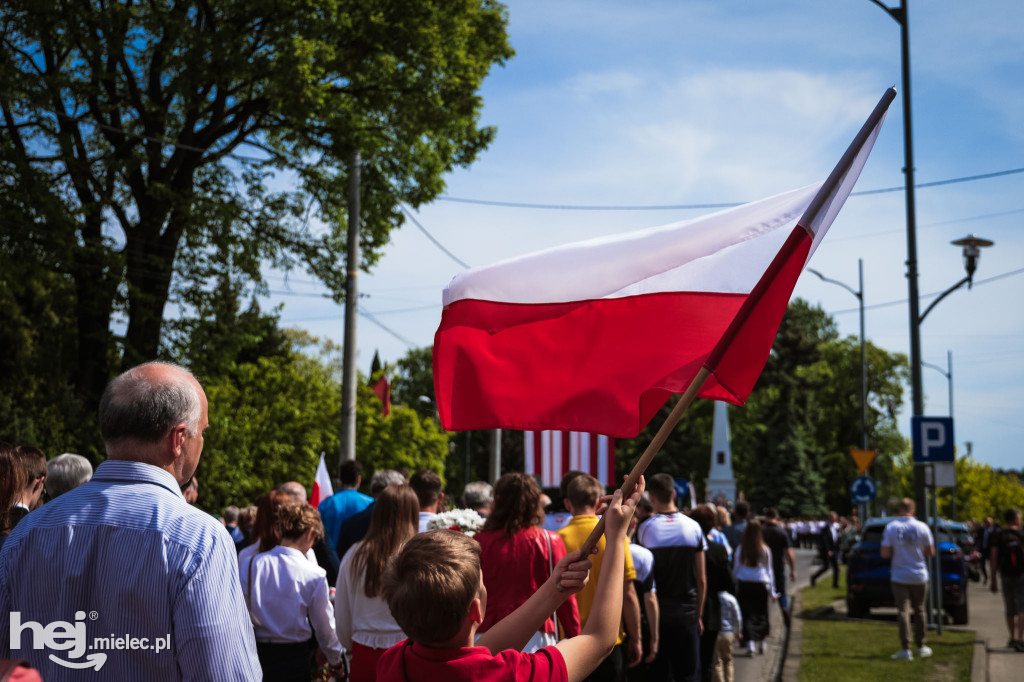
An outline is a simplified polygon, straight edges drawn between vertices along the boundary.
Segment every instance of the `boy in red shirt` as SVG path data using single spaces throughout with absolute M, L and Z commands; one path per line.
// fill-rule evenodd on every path
M 522 605 L 476 640 L 475 635 L 486 610 L 486 595 L 479 563 L 479 544 L 458 532 L 440 530 L 419 534 L 407 543 L 385 576 L 384 591 L 392 615 L 409 638 L 384 653 L 377 665 L 377 679 L 409 682 L 491 680 L 582 681 L 609 654 L 617 638 L 621 611 L 625 539 L 629 521 L 644 490 L 643 477 L 625 501 L 620 490 L 605 501 L 607 569 L 600 574 L 591 617 L 580 635 L 527 655 L 520 651 L 542 624 L 568 597 L 585 587 L 591 562 L 573 551 L 558 562 L 551 577 Z

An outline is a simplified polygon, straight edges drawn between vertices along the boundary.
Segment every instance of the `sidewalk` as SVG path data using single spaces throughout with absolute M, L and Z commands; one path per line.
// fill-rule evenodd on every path
M 977 636 L 971 682 L 1002 682 L 1024 678 L 1021 670 L 1024 666 L 1024 655 L 1006 647 L 1009 636 L 1006 626 L 1002 594 L 993 594 L 987 585 L 979 583 L 969 582 L 968 592 L 969 606 L 969 623 L 963 628 L 974 630 Z

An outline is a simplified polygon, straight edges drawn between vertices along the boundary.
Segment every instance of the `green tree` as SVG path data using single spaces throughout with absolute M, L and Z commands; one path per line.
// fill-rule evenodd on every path
M 471 163 L 493 138 L 494 130 L 478 124 L 483 102 L 477 92 L 492 66 L 511 58 L 504 6 L 491 0 L 354 1 L 242 0 L 123 2 L 36 0 L 1 0 L 0 5 L 0 169 L 0 227 L 5 243 L 39 251 L 42 272 L 58 272 L 71 292 L 73 329 L 66 383 L 91 410 L 119 359 L 123 367 L 157 356 L 166 303 L 225 274 L 263 286 L 261 266 L 304 267 L 342 298 L 347 176 L 351 152 L 362 152 L 362 268 L 374 264 L 393 229 L 403 222 L 400 204 L 423 205 L 443 192 L 446 172 Z M 110 331 L 116 316 L 125 322 L 123 339 Z M 327 230 L 311 227 L 313 217 L 325 222 Z
M 261 358 L 286 357 L 291 354 L 293 345 L 316 345 L 313 341 L 294 331 L 288 332 L 280 329 L 278 311 L 268 315 L 263 313 L 254 296 L 247 310 L 240 312 L 240 300 L 244 293 L 244 287 L 224 275 L 212 291 L 195 290 L 193 300 L 196 313 L 194 317 L 185 317 L 168 321 L 161 354 L 166 358 L 187 366 L 200 379 L 230 373 L 237 364 L 254 363 Z
M 861 424 L 861 375 L 860 342 L 858 337 L 850 336 L 843 339 L 831 339 L 820 344 L 820 359 L 797 370 L 808 389 L 812 391 L 810 427 L 816 452 L 814 460 L 825 484 L 824 493 L 826 506 L 846 513 L 851 507 L 849 485 L 859 473 L 849 453 L 851 448 L 860 448 L 864 445 Z M 866 348 L 868 388 L 868 448 L 879 451 L 869 474 L 878 481 L 881 495 L 888 497 L 895 457 L 907 450 L 908 442 L 898 431 L 895 416 L 903 401 L 903 386 L 909 381 L 909 364 L 905 355 L 889 353 L 868 342 Z
M 315 359 L 296 353 L 287 357 L 261 358 L 254 362 L 237 365 L 229 373 L 206 380 L 205 387 L 210 407 L 210 426 L 205 437 L 205 446 L 197 473 L 200 479 L 199 505 L 214 512 L 228 504 L 244 504 L 253 502 L 277 484 L 292 480 L 311 486 L 320 452 L 336 452 L 339 446 L 340 391 L 329 370 Z
M 356 451 L 358 460 L 365 466 L 364 478 L 368 481 L 374 471 L 385 468 L 403 470 L 410 474 L 422 469 L 434 469 L 444 480 L 446 460 L 449 454 L 449 436 L 432 417 L 422 418 L 412 408 L 394 404 L 389 415 L 382 416 L 380 403 L 364 380 L 358 386 Z
M 432 346 L 410 349 L 404 356 L 397 361 L 392 382 L 392 401 L 416 409 L 426 404 L 420 398 L 424 396 L 430 399 L 429 409 L 433 411 L 435 398 L 432 369 Z
M 940 513 L 949 517 L 953 514 L 952 497 L 955 491 L 956 503 L 955 513 L 958 519 L 983 519 L 989 516 L 1001 521 L 1006 508 L 1024 508 L 1024 487 L 1019 476 L 1013 472 L 1002 472 L 993 470 L 991 466 L 978 462 L 969 454 L 956 457 L 955 465 L 957 485 L 955 489 L 941 489 L 939 496 Z
M 35 251 L 13 248 L 0 235 L 0 350 L 0 440 L 38 446 L 50 455 L 72 450 L 97 462 L 102 451 L 96 435 L 97 419 L 95 412 L 86 408 L 69 389 L 67 371 L 74 361 L 73 317 L 69 313 L 73 296 L 71 283 L 58 273 L 47 271 L 40 263 Z
M 767 366 L 744 408 L 732 411 L 734 461 L 738 482 L 756 508 L 769 505 L 778 506 L 785 515 L 814 515 L 832 508 L 846 514 L 851 508 L 849 486 L 857 472 L 848 449 L 862 446 L 860 410 L 861 384 L 859 340 L 855 337 L 840 339 L 833 320 L 821 309 L 797 298 L 791 303 L 779 329 Z M 881 483 L 883 496 L 900 485 L 893 472 L 896 460 L 907 452 L 907 441 L 899 433 L 895 422 L 909 369 L 905 355 L 891 354 L 868 343 L 868 418 L 869 446 L 880 451 L 871 472 Z
M 338 348 L 298 332 L 286 331 L 290 344 L 288 353 L 230 365 L 223 373 L 206 379 L 205 385 L 210 405 L 210 425 L 198 473 L 201 480 L 199 504 L 213 512 L 227 504 L 251 503 L 275 485 L 292 479 L 311 486 L 320 454 L 324 454 L 330 472 L 338 465 L 341 393 Z M 365 468 L 364 477 L 367 483 L 375 470 L 383 468 L 404 469 L 411 473 L 427 467 L 443 474 L 449 439 L 434 419 L 422 419 L 412 409 L 395 405 L 387 417 L 381 415 L 381 404 L 362 375 L 357 388 L 356 455 Z
M 652 463 L 648 475 L 655 473 L 667 473 L 676 478 L 681 478 L 694 483 L 698 497 L 703 500 L 710 463 L 712 442 L 713 410 L 712 401 L 696 400 L 688 409 Z M 669 399 L 636 438 L 619 440 L 616 444 L 617 461 L 616 466 L 617 481 L 622 482 L 642 455 L 678 401 L 678 396 Z

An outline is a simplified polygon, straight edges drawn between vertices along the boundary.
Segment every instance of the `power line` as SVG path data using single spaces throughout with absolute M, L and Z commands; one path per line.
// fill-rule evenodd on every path
M 1014 210 L 992 213 L 934 222 L 921 225 L 917 225 L 919 229 L 930 228 L 947 225 L 974 221 L 1016 214 L 1024 212 L 1024 209 L 1014 209 Z M 828 241 L 830 243 L 855 240 L 905 232 L 904 228 L 880 231 L 868 233 L 864 233 L 842 237 L 830 237 Z
M 424 228 L 412 214 L 404 205 L 399 205 L 405 214 L 422 233 L 436 246 L 453 260 L 464 268 L 468 269 L 472 267 L 460 259 L 444 246 L 428 231 Z
M 708 209 L 731 208 L 748 202 L 730 202 L 695 204 L 651 205 L 593 205 L 553 204 L 486 200 L 446 196 L 438 197 L 438 201 L 512 208 L 551 210 L 612 211 L 642 211 Z M 1024 167 L 1000 171 L 915 184 L 915 188 L 927 188 L 1000 177 L 1024 172 Z M 905 186 L 893 187 L 852 192 L 850 196 L 862 196 L 904 191 Z
M 656 210 L 676 210 L 730 208 L 748 202 L 733 202 L 674 205 L 578 205 L 511 202 L 475 199 L 460 197 L 440 196 L 438 200 L 460 203 L 519 208 L 562 210 L 623 211 Z M 117 127 L 90 119 L 87 124 L 129 136 L 201 153 L 210 152 L 212 148 L 200 148 L 165 138 L 143 134 Z M 916 183 L 914 188 L 927 188 L 1000 177 L 1016 174 L 1024 173 L 1024 167 L 922 183 Z M 905 191 L 905 186 L 892 187 L 852 192 L 850 196 L 862 196 Z M 73 120 L 86 120 L 61 112 L 53 112 L 58 116 Z M 403 206 L 403 210 L 432 241 L 433 237 L 412 218 Z M 469 267 L 435 241 L 438 246 L 465 267 Z M 249 157 L 239 157 L 245 160 L 260 162 L 266 161 Z M 240 145 L 255 146 L 252 142 L 242 139 Z
M 367 319 L 398 340 L 410 348 L 419 348 L 420 346 L 406 339 L 399 334 L 382 323 L 371 313 L 360 306 L 357 310 L 359 314 Z
M 1024 267 L 1016 270 L 1011 271 L 973 282 L 973 286 L 977 286 L 1024 273 Z M 902 299 L 864 306 L 865 310 L 877 309 L 899 305 L 907 303 L 909 299 L 904 298 Z M 852 313 L 859 313 L 860 308 L 851 308 L 831 312 L 834 315 Z M 922 298 L 926 298 L 939 295 L 944 292 L 938 291 L 920 295 Z

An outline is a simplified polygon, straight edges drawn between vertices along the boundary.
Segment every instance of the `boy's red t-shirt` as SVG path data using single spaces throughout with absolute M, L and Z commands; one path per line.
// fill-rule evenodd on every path
M 493 656 L 487 647 L 466 647 L 451 649 L 435 649 L 407 640 L 392 647 L 381 656 L 377 668 L 377 679 L 388 682 L 455 682 L 494 681 L 539 682 L 544 681 L 567 682 L 568 674 L 564 659 L 556 647 L 546 647 L 529 654 L 507 649 Z

